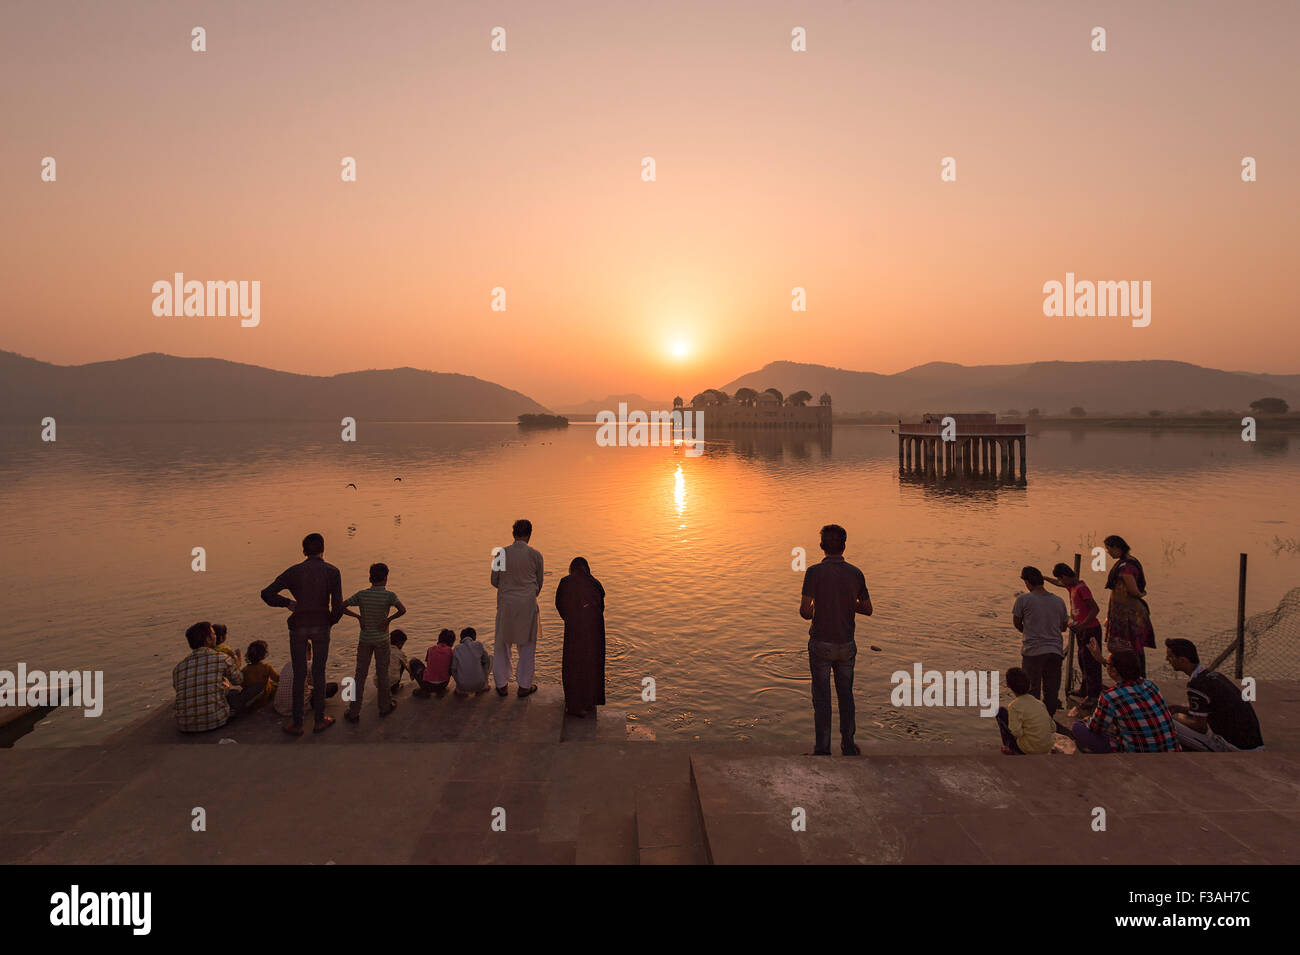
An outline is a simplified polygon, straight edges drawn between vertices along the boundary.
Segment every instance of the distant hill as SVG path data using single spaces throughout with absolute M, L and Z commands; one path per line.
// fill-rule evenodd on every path
M 1300 408 L 1300 375 L 1273 375 L 1224 371 L 1176 361 L 1033 362 L 1028 364 L 967 366 L 936 361 L 890 375 L 849 370 L 821 365 L 779 361 L 720 386 L 728 395 L 745 386 L 759 391 L 774 386 L 785 394 L 804 389 L 817 398 L 822 392 L 829 392 L 835 412 L 887 411 L 905 414 L 933 411 L 1021 411 L 1037 408 L 1044 414 L 1065 414 L 1073 406 L 1081 406 L 1090 414 L 1143 414 L 1151 411 L 1248 410 L 1250 402 L 1261 397 L 1282 397 L 1294 408 Z
M 195 421 L 236 420 L 339 420 L 344 416 L 375 420 L 516 420 L 517 415 L 550 410 L 520 393 L 471 376 L 406 368 L 360 371 L 325 377 L 301 375 L 217 359 L 176 357 L 154 353 L 76 366 L 59 366 L 0 350 L 0 419 L 38 420 L 45 417 L 91 420 L 172 420 Z
M 672 408 L 671 400 L 663 401 L 653 401 L 635 393 L 616 395 L 609 395 L 602 399 L 594 399 L 562 405 L 558 410 L 565 412 L 594 415 L 605 410 L 617 411 L 620 402 L 625 402 L 629 409 L 650 410 Z

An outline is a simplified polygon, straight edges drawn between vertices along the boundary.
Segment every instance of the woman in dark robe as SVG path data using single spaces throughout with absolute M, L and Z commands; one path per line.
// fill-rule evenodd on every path
M 1141 563 L 1130 554 L 1129 544 L 1121 537 L 1113 535 L 1105 538 L 1104 544 L 1109 555 L 1117 561 L 1110 570 L 1105 587 L 1110 593 L 1106 625 L 1107 650 L 1129 650 L 1138 656 L 1142 674 L 1146 675 L 1145 648 L 1156 646 L 1146 597 L 1147 582 Z
M 575 557 L 569 567 L 569 574 L 562 579 L 556 589 L 555 605 L 565 624 L 562 657 L 562 674 L 566 713 L 579 717 L 605 702 L 605 625 L 603 616 L 605 592 L 600 582 L 593 577 L 585 557 Z

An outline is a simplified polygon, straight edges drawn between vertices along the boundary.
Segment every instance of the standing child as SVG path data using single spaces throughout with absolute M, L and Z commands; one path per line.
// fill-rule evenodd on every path
M 456 680 L 456 694 L 460 696 L 484 693 L 488 688 L 488 676 L 491 672 L 491 661 L 473 628 L 464 628 L 460 636 L 461 642 L 454 650 L 449 674 Z
M 433 693 L 442 696 L 448 688 L 456 638 L 455 632 L 450 629 L 443 629 L 439 634 L 437 643 L 428 648 L 423 671 L 420 675 L 420 688 L 414 692 L 419 695 L 428 696 Z
M 390 646 L 388 628 L 391 622 L 404 614 L 406 610 L 396 595 L 387 589 L 389 569 L 385 563 L 374 563 L 369 570 L 370 588 L 360 591 L 345 600 L 343 614 L 358 619 L 360 623 L 354 690 L 356 697 L 344 715 L 352 723 L 359 722 L 365 681 L 373 656 L 375 665 L 375 678 L 380 716 L 387 716 L 397 706 L 391 698 L 389 671 Z M 390 616 L 387 611 L 394 606 L 397 611 Z M 346 609 L 358 606 L 359 612 Z
M 1086 583 L 1066 563 L 1057 563 L 1053 569 L 1054 577 L 1047 580 L 1067 590 L 1070 604 L 1070 619 L 1069 628 L 1076 640 L 1078 661 L 1083 675 L 1083 702 L 1071 710 L 1069 715 L 1076 716 L 1094 709 L 1102 688 L 1101 662 L 1103 658 L 1102 647 L 1102 627 L 1098 618 L 1099 607 Z

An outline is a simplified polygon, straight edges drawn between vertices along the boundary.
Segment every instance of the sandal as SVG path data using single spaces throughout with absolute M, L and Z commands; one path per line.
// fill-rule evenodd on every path
M 508 695 L 508 685 L 504 686 L 500 686 L 496 688 L 498 695 L 503 697 Z
M 313 728 L 313 733 L 318 734 L 325 731 L 335 723 L 334 717 L 326 716 L 322 722 L 316 724 Z
M 517 696 L 522 698 L 536 692 L 538 688 L 536 684 L 526 689 L 524 688 L 519 688 L 517 692 Z

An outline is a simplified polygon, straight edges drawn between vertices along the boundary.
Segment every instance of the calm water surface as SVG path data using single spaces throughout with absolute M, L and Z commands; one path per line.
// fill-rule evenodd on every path
M 262 605 L 257 592 L 297 558 L 303 534 L 320 530 L 348 593 L 365 586 L 368 563 L 382 559 L 393 569 L 389 584 L 410 610 L 401 623 L 418 655 L 443 627 L 475 626 L 490 647 L 495 593 L 488 582 L 491 548 L 509 543 L 512 519 L 530 517 L 547 564 L 538 682 L 559 682 L 561 625 L 551 601 L 572 556 L 585 555 L 608 592 L 608 700 L 663 738 L 811 743 L 805 624 L 797 615 L 801 574 L 792 571 L 792 549 L 803 546 L 817 560 L 818 527 L 834 520 L 849 529 L 848 557 L 866 573 L 877 613 L 859 620 L 858 723 L 865 739 L 991 740 L 990 724 L 969 710 L 895 709 L 889 705 L 890 672 L 912 668 L 1005 668 L 1018 663 L 1019 637 L 1009 622 L 1022 564 L 1049 568 L 1119 532 L 1147 566 L 1156 633 L 1202 639 L 1235 623 L 1237 553 L 1251 554 L 1249 612 L 1267 609 L 1300 580 L 1300 557 L 1281 545 L 1297 537 L 1297 450 L 1291 438 L 1245 444 L 1236 432 L 1048 431 L 1029 438 L 1029 486 L 954 491 L 899 481 L 896 438 L 884 427 L 839 427 L 828 438 L 763 435 L 745 439 L 714 437 L 700 458 L 669 448 L 598 448 L 592 424 L 524 435 L 512 424 L 362 423 L 358 444 L 344 444 L 330 425 L 64 425 L 54 445 L 41 444 L 37 427 L 0 428 L 1 555 L 13 591 L 0 632 L 0 667 L 103 668 L 107 701 L 99 720 L 59 711 L 19 745 L 91 742 L 171 699 L 170 668 L 187 652 L 182 631 L 198 618 L 225 622 L 236 645 L 267 638 L 276 667 L 288 656 L 283 612 Z M 335 678 L 350 672 L 356 625 L 346 618 L 337 630 L 329 668 Z M 207 572 L 191 572 L 191 549 L 207 550 Z M 657 681 L 657 702 L 640 702 L 641 680 Z M 1085 565 L 1085 578 L 1099 594 L 1103 577 Z M 1153 675 L 1175 682 L 1161 664 Z

